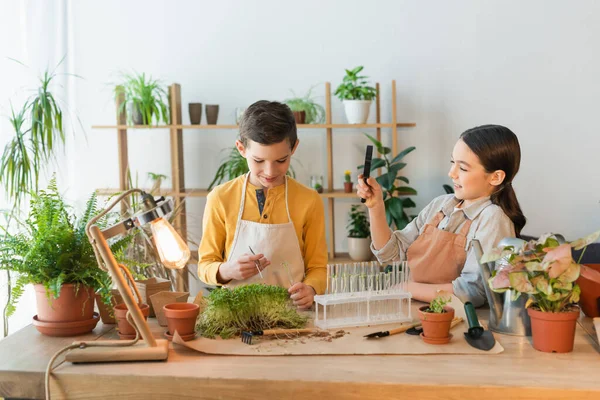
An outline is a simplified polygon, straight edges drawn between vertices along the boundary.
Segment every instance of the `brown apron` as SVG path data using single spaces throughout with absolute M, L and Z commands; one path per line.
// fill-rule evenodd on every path
M 435 284 L 450 283 L 460 275 L 466 260 L 466 253 L 465 248 L 467 239 L 466 237 L 472 222 L 469 218 L 458 233 L 453 233 L 439 229 L 438 226 L 445 216 L 442 211 L 433 216 L 415 242 L 410 245 L 407 251 L 407 259 L 411 274 L 411 278 L 413 282 Z

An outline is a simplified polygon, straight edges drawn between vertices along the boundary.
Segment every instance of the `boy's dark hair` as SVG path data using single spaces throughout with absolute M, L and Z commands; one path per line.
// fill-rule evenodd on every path
M 279 143 L 287 139 L 292 149 L 297 142 L 297 130 L 295 120 L 292 111 L 287 105 L 277 102 L 273 102 L 261 100 L 254 103 L 246 109 L 240 121 L 239 125 L 240 139 L 244 146 L 248 146 L 248 139 L 264 145 L 269 145 Z

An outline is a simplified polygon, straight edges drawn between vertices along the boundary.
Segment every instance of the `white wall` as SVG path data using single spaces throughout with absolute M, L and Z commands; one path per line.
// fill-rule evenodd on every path
M 523 233 L 535 235 L 551 230 L 563 233 L 571 239 L 600 228 L 600 181 L 595 163 L 600 144 L 595 111 L 600 99 L 600 60 L 595 39 L 600 37 L 600 3 L 593 1 L 352 1 L 348 0 L 287 2 L 273 0 L 237 1 L 108 1 L 99 2 L 70 2 L 72 40 L 69 55 L 74 72 L 86 78 L 76 82 L 75 105 L 87 132 L 87 141 L 79 140 L 68 154 L 69 194 L 81 204 L 94 188 L 118 186 L 117 140 L 115 131 L 91 130 L 91 125 L 115 123 L 111 84 L 118 81 L 118 71 L 134 69 L 182 85 L 184 123 L 188 123 L 187 102 L 220 103 L 219 123 L 233 123 L 235 106 L 246 106 L 259 99 L 283 100 L 290 95 L 289 88 L 302 95 L 313 84 L 330 81 L 333 88 L 341 81 L 344 69 L 364 64 L 366 74 L 382 84 L 382 120 L 390 121 L 390 81 L 397 79 L 399 120 L 417 122 L 417 128 L 399 130 L 400 148 L 413 145 L 418 149 L 407 158 L 406 174 L 420 194 L 416 198 L 418 210 L 443 191 L 452 146 L 463 130 L 486 123 L 506 124 L 519 136 L 524 160 L 514 186 L 528 221 Z M 187 187 L 207 187 L 223 154 L 218 151 L 233 144 L 235 131 L 184 131 Z M 131 131 L 129 146 L 131 166 L 144 185 L 148 171 L 170 174 L 167 131 Z M 302 182 L 325 168 L 325 131 L 300 131 L 297 171 Z M 343 171 L 360 164 L 366 140 L 359 131 L 334 131 L 336 187 L 342 187 Z M 191 230 L 199 237 L 204 199 L 189 199 L 188 207 Z M 343 232 L 351 201 L 336 199 L 336 230 Z M 345 122 L 341 103 L 333 100 L 334 122 Z M 346 249 L 344 234 L 336 237 L 337 249 Z M 315 92 L 322 97 L 322 84 Z M 384 141 L 392 142 L 387 132 Z

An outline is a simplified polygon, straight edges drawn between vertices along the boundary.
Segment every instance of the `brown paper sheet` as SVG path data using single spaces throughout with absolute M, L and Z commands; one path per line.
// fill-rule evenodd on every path
M 464 321 L 451 330 L 452 338 L 449 344 L 441 345 L 433 345 L 424 343 L 419 336 L 415 336 L 404 333 L 377 339 L 365 339 L 364 335 L 375 332 L 389 330 L 401 326 L 401 324 L 375 325 L 364 327 L 354 327 L 342 328 L 345 334 L 340 338 L 314 337 L 301 336 L 272 338 L 264 337 L 254 337 L 251 345 L 243 343 L 240 338 L 224 340 L 220 338 L 210 339 L 200 337 L 185 343 L 176 332 L 173 342 L 199 352 L 210 354 L 234 355 L 269 356 L 294 355 L 350 355 L 405 354 L 497 354 L 504 351 L 496 336 L 496 345 L 489 351 L 484 351 L 471 347 L 466 341 L 463 334 L 468 328 L 463 303 L 454 296 L 450 304 L 455 310 L 455 317 L 462 317 Z M 418 321 L 418 309 L 423 303 L 412 301 L 412 316 L 414 321 Z M 329 330 L 333 336 L 341 328 Z

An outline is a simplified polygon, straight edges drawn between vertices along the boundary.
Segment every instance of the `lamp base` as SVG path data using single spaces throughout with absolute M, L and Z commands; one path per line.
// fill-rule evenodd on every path
M 74 349 L 68 352 L 65 357 L 66 361 L 74 363 L 105 362 L 144 361 L 159 361 L 166 360 L 168 356 L 169 341 L 162 339 L 156 339 L 157 347 L 149 347 L 145 341 L 141 340 L 134 345 L 128 346 L 122 346 L 122 341 L 104 341 L 95 343 L 106 343 L 108 347 L 88 347 L 81 349 Z M 110 342 L 116 345 L 110 347 Z M 121 346 L 116 346 L 119 342 Z

